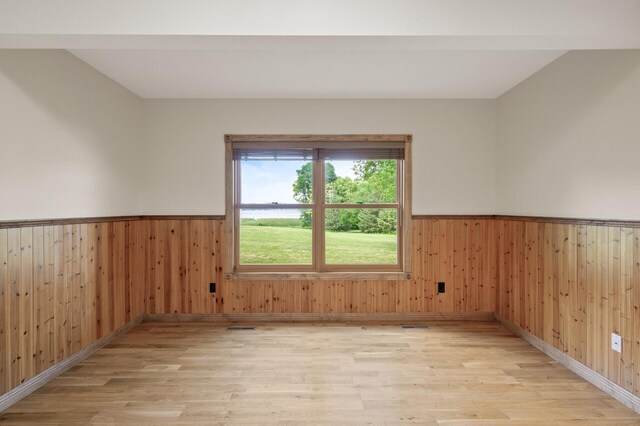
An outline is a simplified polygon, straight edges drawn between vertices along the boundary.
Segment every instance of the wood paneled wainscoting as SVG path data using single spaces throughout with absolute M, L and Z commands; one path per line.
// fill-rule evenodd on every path
M 142 220 L 143 239 L 150 241 L 145 266 L 145 273 L 149 313 L 410 313 L 463 313 L 480 312 L 491 313 L 495 311 L 496 272 L 495 267 L 495 230 L 491 220 L 441 220 L 419 219 L 413 221 L 412 279 L 378 280 L 225 280 L 223 272 L 224 258 L 224 220 Z M 443 294 L 437 294 L 437 281 L 446 281 L 447 291 Z M 208 282 L 217 282 L 218 293 L 214 296 L 208 292 Z
M 611 226 L 580 221 L 556 221 L 545 219 L 513 220 L 497 220 L 499 287 L 498 291 L 497 316 L 519 327 L 636 395 L 640 395 L 640 224 L 631 223 Z M 621 354 L 611 350 L 611 335 L 612 331 L 623 337 L 623 350 Z
M 430 217 L 415 217 L 412 224 L 412 274 L 410 279 L 376 280 L 225 280 L 225 225 L 223 217 L 139 217 L 12 224 L 0 223 L 0 393 L 6 392 L 143 314 L 336 314 L 489 313 L 528 332 L 633 393 L 640 396 L 640 224 L 619 224 L 518 217 Z M 620 333 L 624 338 L 622 356 L 610 349 L 610 332 Z M 446 282 L 446 293 L 437 294 L 437 282 Z M 209 282 L 217 283 L 217 294 L 209 294 Z
M 141 286 L 143 270 L 137 267 L 147 246 L 140 238 L 141 223 L 137 221 L 107 221 L 98 223 L 55 224 L 6 228 L 0 230 L 0 396 L 126 324 L 144 313 L 145 289 Z
M 327 313 L 482 313 L 490 315 L 494 312 L 497 281 L 495 241 L 496 235 L 493 221 L 484 219 L 417 219 L 413 221 L 413 271 L 411 279 L 395 280 L 280 280 L 264 281 L 242 280 L 224 281 L 224 219 L 217 217 L 132 217 L 125 220 L 108 219 L 29 222 L 0 224 L 0 395 L 10 390 L 144 313 L 159 314 Z M 437 281 L 446 281 L 447 288 L 445 294 L 437 294 Z M 217 294 L 209 294 L 209 282 L 217 283 Z

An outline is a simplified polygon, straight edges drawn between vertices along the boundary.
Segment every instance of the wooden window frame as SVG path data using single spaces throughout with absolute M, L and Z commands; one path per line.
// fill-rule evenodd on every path
M 243 135 L 227 134 L 225 138 L 226 243 L 225 278 L 230 280 L 237 279 L 410 279 L 411 255 L 411 149 L 412 135 Z M 325 191 L 321 191 L 319 182 L 324 182 L 324 161 L 319 159 L 313 160 L 313 189 L 314 199 L 312 204 L 279 205 L 277 209 L 303 209 L 308 208 L 312 210 L 312 254 L 312 265 L 239 265 L 239 210 L 247 205 L 237 203 L 240 199 L 240 169 L 238 161 L 233 158 L 234 145 L 239 145 L 273 149 L 284 148 L 346 148 L 369 148 L 402 147 L 404 151 L 404 159 L 398 162 L 396 177 L 397 196 L 396 203 L 382 204 L 324 204 Z M 398 210 L 398 262 L 394 265 L 385 264 L 381 265 L 364 264 L 360 265 L 326 265 L 325 260 L 324 233 L 325 211 L 329 208 L 394 208 Z M 264 205 L 265 208 L 276 208 L 271 205 Z

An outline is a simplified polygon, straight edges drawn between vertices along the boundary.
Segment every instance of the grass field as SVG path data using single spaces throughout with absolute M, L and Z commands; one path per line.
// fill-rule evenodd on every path
M 242 264 L 311 264 L 311 230 L 307 228 L 302 228 L 299 219 L 242 219 L 240 229 L 241 248 L 240 255 Z M 326 260 L 328 264 L 396 264 L 397 241 L 395 235 L 381 234 L 366 234 L 358 232 L 326 232 Z

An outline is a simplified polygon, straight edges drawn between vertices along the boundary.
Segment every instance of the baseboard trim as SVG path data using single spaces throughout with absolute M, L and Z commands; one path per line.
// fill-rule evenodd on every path
M 90 356 L 98 350 L 125 334 L 143 321 L 143 315 L 141 315 L 113 332 L 101 338 L 84 348 L 28 380 L 18 386 L 5 394 L 0 396 L 0 413 L 4 411 L 22 399 L 26 397 Z
M 145 314 L 144 321 L 202 322 L 401 322 L 424 321 L 487 321 L 491 322 L 495 321 L 494 314 L 490 312 L 476 312 L 472 313 L 252 313 L 230 314 L 226 313 L 216 314 L 193 314 L 171 313 Z
M 612 397 L 636 412 L 640 414 L 640 398 L 622 387 L 576 360 L 572 358 L 536 336 L 495 314 L 495 320 L 513 333 L 540 351 L 544 353 Z

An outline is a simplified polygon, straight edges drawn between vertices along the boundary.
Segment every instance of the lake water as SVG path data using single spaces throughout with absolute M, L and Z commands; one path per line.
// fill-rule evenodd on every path
M 251 218 L 255 219 L 274 218 L 300 218 L 300 210 L 288 209 L 276 209 L 272 210 L 241 210 L 240 215 L 241 218 Z

